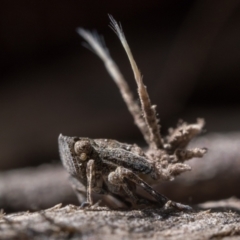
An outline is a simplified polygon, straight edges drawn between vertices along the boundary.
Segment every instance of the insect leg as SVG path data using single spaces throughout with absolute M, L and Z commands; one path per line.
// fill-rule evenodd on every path
M 118 167 L 114 172 L 116 180 L 120 179 L 124 179 L 124 178 L 128 179 L 133 182 L 140 186 L 147 192 L 152 196 L 160 203 L 163 205 L 168 201 L 168 198 L 163 195 L 160 194 L 153 189 L 145 182 L 134 173 L 132 171 L 122 167 Z
M 91 193 L 92 195 L 92 188 L 94 179 L 93 178 L 94 164 L 94 160 L 89 160 L 87 164 L 86 175 L 87 173 L 87 203 L 88 201 L 89 205 L 93 205 L 91 204 L 93 203 Z
M 113 172 L 112 172 L 108 175 L 108 179 L 109 183 L 115 186 L 119 187 L 118 191 L 120 192 L 120 187 L 122 187 L 122 188 L 128 196 L 132 201 L 133 202 L 137 204 L 146 204 L 150 203 L 146 200 L 138 197 L 135 193 L 131 188 L 125 177 L 123 175 L 121 171 L 126 168 L 119 167 Z M 116 188 L 115 190 L 115 194 L 117 194 L 117 193 Z
M 166 205 L 166 207 L 172 207 L 176 208 L 180 210 L 191 210 L 191 207 L 178 203 L 172 201 L 168 199 L 168 198 L 161 194 L 156 191 L 144 181 L 134 173 L 130 170 L 129 170 L 125 168 L 119 167 L 114 171 L 116 172 L 110 173 L 113 175 L 110 177 L 114 178 L 114 181 L 118 181 L 125 178 L 131 181 L 140 186 L 147 192 L 157 200 L 162 206 Z
M 86 170 L 87 180 L 87 199 L 86 199 L 87 201 L 82 203 L 81 206 L 81 208 L 85 208 L 86 207 L 91 206 L 93 205 L 92 196 L 92 187 L 95 183 L 95 180 L 94 175 L 95 177 L 94 170 L 94 159 L 93 161 L 92 159 L 88 161 Z

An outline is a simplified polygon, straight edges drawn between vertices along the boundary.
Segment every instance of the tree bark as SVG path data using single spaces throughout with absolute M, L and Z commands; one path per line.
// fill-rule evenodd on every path
M 11 214 L 0 217 L 0 226 L 1 232 L 0 239 L 170 239 L 189 239 L 193 240 L 202 239 L 217 239 L 221 238 L 228 239 L 239 239 L 240 233 L 240 201 L 237 199 L 230 199 L 219 202 L 205 203 L 198 207 L 199 209 L 192 212 L 177 212 L 161 209 L 151 209 L 128 211 L 101 210 L 99 211 L 83 210 L 78 207 L 71 205 L 64 206 L 58 205 L 50 209 L 30 213 L 28 212 L 22 212 L 15 214 Z M 209 208 L 213 208 L 212 212 Z

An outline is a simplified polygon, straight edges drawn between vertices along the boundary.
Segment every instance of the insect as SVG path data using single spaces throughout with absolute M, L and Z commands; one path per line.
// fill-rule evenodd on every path
M 94 193 L 111 195 L 120 201 L 129 202 L 134 206 L 147 205 L 151 204 L 149 198 L 141 196 L 137 191 L 137 188 L 141 188 L 161 207 L 165 206 L 182 210 L 188 210 L 192 207 L 172 201 L 152 188 L 151 183 L 157 183 L 163 180 L 172 180 L 176 176 L 186 171 L 192 170 L 190 166 L 184 162 L 194 157 L 203 157 L 207 150 L 206 148 L 201 148 L 187 149 L 188 144 L 192 138 L 201 133 L 204 125 L 204 120 L 199 118 L 195 124 L 188 124 L 184 122 L 179 122 L 176 128 L 169 129 L 169 135 L 163 138 L 160 134 L 160 126 L 156 114 L 156 106 L 152 105 L 146 88 L 143 83 L 142 76 L 134 59 L 121 26 L 115 20 L 111 15 L 109 15 L 111 27 L 117 35 L 121 42 L 126 52 L 132 68 L 137 85 L 140 104 L 135 100 L 131 91 L 128 85 L 116 64 L 112 59 L 109 52 L 101 38 L 96 34 L 80 28 L 76 31 L 84 38 L 90 49 L 102 59 L 108 72 L 117 85 L 126 104 L 144 138 L 148 145 L 148 147 L 145 151 L 135 144 L 132 145 L 109 139 L 92 139 L 80 137 L 68 137 L 60 134 L 59 139 L 59 150 L 62 163 L 72 178 L 82 207 L 90 207 L 95 206 L 91 195 Z

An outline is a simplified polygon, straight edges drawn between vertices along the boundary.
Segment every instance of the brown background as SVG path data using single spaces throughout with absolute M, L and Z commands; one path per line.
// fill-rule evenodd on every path
M 40 164 L 46 162 L 58 162 L 57 138 L 59 134 L 86 136 L 93 138 L 114 138 L 122 141 L 144 143 L 141 136 L 123 102 L 118 90 L 108 75 L 99 59 L 80 45 L 82 41 L 75 30 L 79 26 L 89 29 L 97 29 L 104 37 L 112 55 L 116 61 L 133 89 L 136 88 L 128 61 L 115 34 L 108 27 L 109 20 L 106 14 L 110 13 L 121 22 L 128 40 L 148 88 L 153 103 L 157 105 L 164 133 L 181 117 L 190 122 L 197 117 L 206 117 L 208 132 L 240 131 L 239 97 L 240 57 L 240 5 L 238 0 L 220 1 L 179 1 L 175 0 L 169 1 L 68 1 L 10 1 L 2 0 L 0 10 L 0 53 L 1 59 L 0 114 L 0 170 Z

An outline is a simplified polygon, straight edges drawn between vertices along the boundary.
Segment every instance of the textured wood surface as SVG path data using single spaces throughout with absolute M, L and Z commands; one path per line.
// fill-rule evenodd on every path
M 152 209 L 129 211 L 115 211 L 111 210 L 93 211 L 82 210 L 75 206 L 71 205 L 63 207 L 59 205 L 47 210 L 30 213 L 28 212 L 23 212 L 1 216 L 0 223 L 1 234 L 0 239 L 193 239 L 236 239 L 240 239 L 240 201 L 236 199 L 229 199 L 224 201 L 202 204 L 201 209 L 193 212 L 171 212 L 161 209 Z M 210 208 L 214 209 L 211 212 Z

